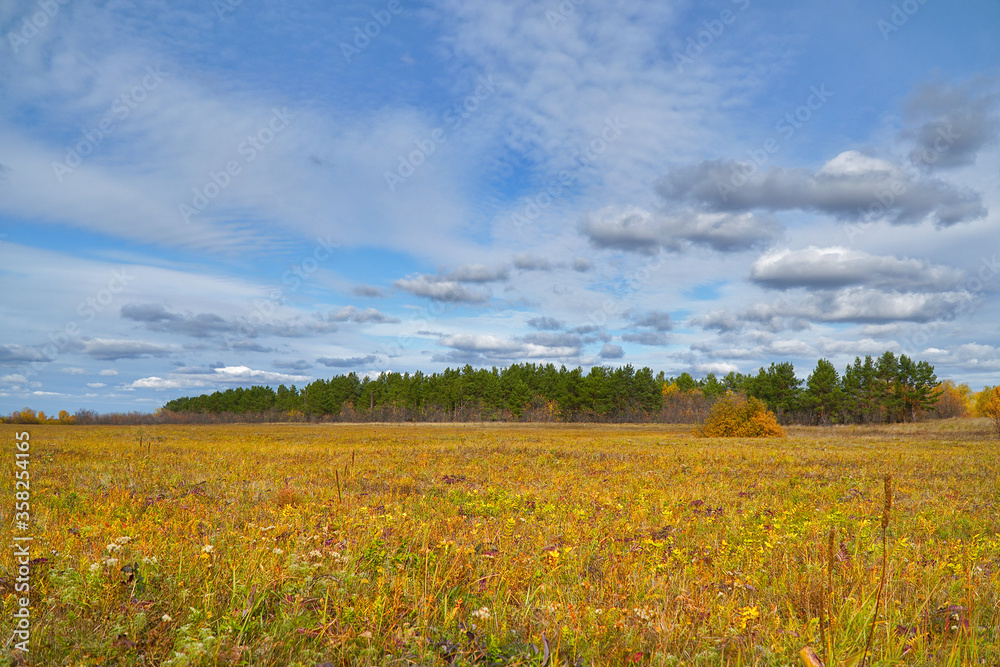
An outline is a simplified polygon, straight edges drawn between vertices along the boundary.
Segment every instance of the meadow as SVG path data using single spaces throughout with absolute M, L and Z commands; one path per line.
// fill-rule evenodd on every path
M 14 651 L 17 563 L 7 537 L 0 557 L 2 664 L 67 665 L 533 665 L 799 665 L 801 648 L 811 645 L 829 666 L 856 663 L 874 626 L 870 665 L 999 665 L 1000 656 L 1000 446 L 985 420 L 960 419 L 880 427 L 791 427 L 785 439 L 696 438 L 688 425 L 179 425 L 132 427 L 0 425 L 2 518 L 6 535 L 31 535 L 30 653 Z M 18 531 L 13 520 L 16 433 L 30 433 L 30 526 Z M 884 591 L 876 604 L 882 568 L 883 478 L 893 479 Z

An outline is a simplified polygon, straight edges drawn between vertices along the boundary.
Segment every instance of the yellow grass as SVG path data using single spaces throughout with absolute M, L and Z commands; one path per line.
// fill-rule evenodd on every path
M 877 428 L 790 428 L 787 439 L 696 439 L 688 426 L 313 425 L 113 427 L 1 426 L 0 492 L 6 534 L 33 536 L 30 582 L 31 660 L 36 665 L 276 665 L 541 664 L 547 653 L 549 664 L 792 665 L 807 645 L 826 658 L 819 623 L 827 584 L 827 534 L 837 528 L 827 640 L 842 664 L 864 648 L 880 576 L 883 476 L 892 473 L 895 495 L 888 535 L 888 571 L 873 642 L 874 664 L 996 664 L 1000 649 L 1000 460 L 985 419 Z M 31 526 L 20 532 L 13 522 L 15 432 L 30 432 Z M 3 642 L 14 628 L 16 564 L 10 547 L 0 555 Z M 4 665 L 12 658 L 12 642 L 0 649 Z

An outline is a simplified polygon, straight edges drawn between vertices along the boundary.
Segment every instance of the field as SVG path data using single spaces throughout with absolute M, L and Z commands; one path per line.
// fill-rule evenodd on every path
M 946 420 L 928 424 L 887 427 L 791 428 L 787 439 L 701 439 L 676 426 L 374 425 L 271 425 L 127 427 L 1 426 L 3 529 L 8 536 L 31 536 L 30 591 L 14 593 L 19 566 L 9 537 L 0 556 L 0 589 L 3 601 L 1 661 L 12 662 L 19 597 L 30 596 L 30 665 L 360 665 L 511 664 L 798 665 L 800 649 L 810 645 L 830 664 L 844 665 L 861 656 L 872 624 L 881 574 L 884 475 L 891 474 L 894 495 L 887 535 L 887 571 L 872 640 L 873 665 L 1000 665 L 1000 455 L 984 420 Z M 17 432 L 30 433 L 30 525 L 18 529 L 13 514 Z

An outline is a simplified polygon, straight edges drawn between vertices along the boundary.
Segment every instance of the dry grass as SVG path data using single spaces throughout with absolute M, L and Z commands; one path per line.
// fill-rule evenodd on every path
M 46 558 L 32 566 L 32 661 L 39 665 L 276 665 L 539 664 L 548 652 L 549 664 L 766 665 L 796 664 L 803 645 L 827 653 L 819 634 L 828 576 L 827 535 L 836 527 L 829 637 L 842 661 L 863 650 L 881 573 L 883 476 L 892 473 L 895 490 L 883 603 L 873 637 L 873 664 L 995 664 L 1000 651 L 1000 462 L 984 419 L 884 428 L 791 428 L 783 439 L 707 439 L 690 436 L 690 426 L 318 425 L 110 427 L 17 426 L 32 433 L 33 556 Z M 6 639 L 14 605 L 12 551 L 4 549 L 0 562 L 4 608 L 0 629 Z M 0 491 L 8 504 L 13 492 L 13 457 L 5 444 Z M 2 442 L 13 444 L 15 427 L 0 426 Z

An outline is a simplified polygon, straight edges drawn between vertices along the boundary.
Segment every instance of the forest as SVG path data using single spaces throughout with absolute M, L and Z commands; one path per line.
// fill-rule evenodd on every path
M 431 374 L 390 372 L 371 378 L 352 373 L 315 381 L 301 388 L 255 386 L 169 400 L 159 412 L 167 417 L 216 420 L 281 421 L 317 420 L 355 422 L 374 421 L 491 421 L 654 422 L 694 423 L 704 419 L 716 398 L 727 392 L 740 392 L 764 401 L 782 423 L 824 424 L 912 422 L 926 417 L 957 416 L 965 411 L 957 407 L 935 406 L 943 395 L 955 402 L 953 382 L 942 387 L 931 364 L 887 351 L 878 357 L 858 358 L 841 373 L 827 359 L 820 359 L 805 381 L 797 377 L 792 362 L 774 363 L 752 375 L 732 372 L 720 378 L 711 373 L 698 380 L 685 372 L 674 378 L 626 365 L 615 368 L 598 366 L 586 371 L 547 364 L 516 364 L 500 369 L 464 367 Z

